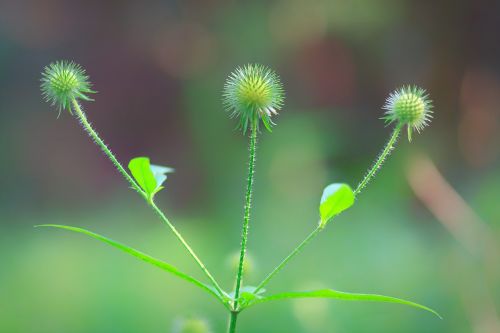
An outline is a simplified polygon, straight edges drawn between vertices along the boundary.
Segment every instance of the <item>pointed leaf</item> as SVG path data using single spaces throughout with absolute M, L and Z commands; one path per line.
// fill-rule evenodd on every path
M 320 224 L 323 226 L 331 219 L 336 215 L 347 209 L 354 204 L 354 194 L 351 188 L 346 184 L 338 183 L 334 183 L 329 185 L 324 189 L 319 208 L 321 220 Z
M 297 292 L 287 292 L 253 299 L 253 300 L 249 306 L 259 303 L 282 299 L 301 298 L 328 298 L 345 300 L 360 301 L 386 302 L 406 305 L 425 310 L 432 313 L 441 319 L 443 318 L 435 311 L 425 306 L 409 301 L 393 297 L 373 294 L 366 294 L 350 293 L 327 289 L 322 290 Z
M 172 274 L 193 284 L 207 292 L 218 299 L 225 304 L 222 296 L 217 293 L 209 286 L 208 286 L 194 278 L 180 271 L 175 267 L 140 251 L 134 249 L 126 245 L 117 242 L 104 236 L 92 232 L 81 228 L 62 225 L 47 224 L 43 225 L 39 225 L 36 227 L 53 227 L 73 231 L 87 235 L 112 246 L 120 250 L 146 262 L 163 270 Z

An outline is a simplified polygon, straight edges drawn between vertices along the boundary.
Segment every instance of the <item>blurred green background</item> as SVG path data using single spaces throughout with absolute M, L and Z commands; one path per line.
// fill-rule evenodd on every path
M 384 294 L 410 299 L 436 309 L 445 317 L 442 321 L 425 312 L 398 305 L 317 300 L 268 303 L 245 311 L 239 318 L 239 332 L 423 332 L 484 333 L 499 332 L 500 278 L 499 256 L 500 224 L 499 120 L 500 94 L 500 2 L 451 0 L 423 1 L 380 0 L 266 1 L 125 1 L 1 0 L 0 5 L 0 332 L 177 332 L 189 318 L 201 319 L 214 332 L 225 332 L 227 317 L 225 309 L 204 293 L 171 276 L 92 239 L 65 231 L 33 228 L 34 224 L 55 223 L 84 227 L 148 252 L 198 277 L 204 278 L 173 236 L 134 193 L 66 112 L 57 120 L 57 112 L 40 98 L 39 77 L 44 66 L 58 59 L 72 59 L 86 68 L 97 91 L 96 102 L 83 104 L 91 121 L 123 163 L 138 155 L 150 156 L 153 162 L 177 168 L 156 200 L 227 290 L 233 285 L 235 270 L 230 263 L 239 246 L 247 157 L 247 139 L 234 129 L 235 124 L 221 108 L 221 91 L 226 77 L 236 66 L 255 61 L 272 67 L 281 75 L 287 95 L 285 108 L 276 119 L 275 131 L 261 134 L 258 151 L 254 208 L 248 243 L 254 266 L 244 281 L 256 285 L 317 223 L 319 198 L 325 185 L 343 180 L 355 187 L 391 132 L 380 119 L 385 96 L 401 84 L 414 83 L 427 88 L 435 104 L 435 120 L 411 145 L 403 139 L 374 182 L 363 192 L 355 206 L 339 218 L 267 287 L 270 292 L 323 288 Z

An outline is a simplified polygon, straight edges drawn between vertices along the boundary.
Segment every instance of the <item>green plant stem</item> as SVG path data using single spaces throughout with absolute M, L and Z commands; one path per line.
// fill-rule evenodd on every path
M 229 328 L 228 332 L 230 333 L 234 333 L 236 332 L 236 328 L 237 318 L 239 313 L 235 311 L 231 311 L 230 315 Z
M 373 178 L 393 149 L 403 126 L 400 122 L 394 129 L 392 133 L 390 138 L 381 152 L 373 165 L 368 171 L 363 179 L 359 184 L 354 192 L 354 195 L 357 196 L 361 191 L 370 181 Z
M 73 110 L 78 118 L 83 127 L 92 139 L 100 148 L 126 180 L 131 184 L 132 188 L 138 192 L 144 197 L 146 197 L 145 193 L 119 162 L 111 151 L 103 141 L 98 134 L 93 128 L 87 119 L 85 114 L 76 99 L 73 99 L 72 102 L 73 106 Z
M 222 298 L 224 297 L 224 293 L 214 278 L 203 263 L 198 257 L 182 236 L 159 208 L 154 203 L 148 199 L 146 194 L 127 172 L 111 151 L 93 128 L 87 119 L 87 118 L 76 99 L 72 99 L 72 103 L 74 111 L 79 120 L 86 131 L 92 139 L 101 149 L 127 181 L 131 184 L 133 189 L 140 193 L 145 200 L 150 204 L 154 211 L 160 218 L 172 231 L 177 238 L 197 263 L 202 270 L 212 283 L 215 288 Z
M 272 272 L 268 274 L 266 278 L 258 285 L 254 291 L 254 294 L 257 294 L 262 288 L 266 286 L 269 281 L 280 271 L 281 271 L 284 266 L 304 248 L 310 241 L 316 237 L 323 228 L 319 226 L 311 232 L 289 255 L 277 266 L 273 270 Z
M 177 230 L 174 225 L 170 222 L 163 212 L 158 208 L 154 202 L 150 202 L 151 206 L 155 212 L 165 224 L 167 224 L 174 234 L 182 244 L 189 253 L 195 260 L 199 266 L 212 283 L 214 287 L 220 295 L 222 297 L 224 297 L 224 293 L 219 285 L 215 279 L 208 270 L 202 261 L 198 257 L 182 236 Z
M 245 198 L 244 217 L 241 239 L 241 248 L 235 288 L 233 310 L 238 311 L 238 299 L 240 294 L 240 290 L 242 281 L 244 261 L 246 253 L 247 240 L 248 234 L 248 229 L 250 217 L 251 204 L 254 173 L 255 161 L 255 156 L 257 136 L 257 127 L 253 124 L 251 134 L 249 152 L 249 162 L 247 184 L 246 194 Z
M 371 168 L 369 170 L 354 192 L 355 196 L 366 186 L 376 173 L 393 149 L 399 135 L 404 124 L 398 124 L 394 129 L 389 140 Z M 320 224 L 316 229 L 315 229 L 292 251 L 279 265 L 274 268 L 272 272 L 268 274 L 266 278 L 258 285 L 254 291 L 256 295 L 261 289 L 265 287 L 268 283 L 278 272 L 282 270 L 284 266 L 304 248 L 312 239 L 316 237 L 323 228 Z

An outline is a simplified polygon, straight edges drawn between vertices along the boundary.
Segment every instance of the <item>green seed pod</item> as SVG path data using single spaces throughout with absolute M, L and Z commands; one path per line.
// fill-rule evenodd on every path
M 71 105 L 74 100 L 83 99 L 81 100 L 92 101 L 86 94 L 95 93 L 95 91 L 91 90 L 91 84 L 88 80 L 88 76 L 85 74 L 85 70 L 79 65 L 73 62 L 63 61 L 57 61 L 44 68 L 41 81 L 41 89 L 45 100 L 53 105 L 57 105 L 60 114 L 61 110 L 68 110 L 71 114 Z
M 403 87 L 391 93 L 383 107 L 385 111 L 385 115 L 383 118 L 388 124 L 395 122 L 401 125 L 406 125 L 408 132 L 408 138 L 411 142 L 411 135 L 414 128 L 419 134 L 422 129 L 429 124 L 432 118 L 432 102 L 424 89 L 414 86 L 403 86 Z
M 258 129 L 259 125 L 259 119 L 261 119 L 265 127 L 270 131 L 273 124 L 271 117 L 277 113 L 283 105 L 284 101 L 284 91 L 278 75 L 270 69 L 264 66 L 256 64 L 249 64 L 243 67 L 238 67 L 228 78 L 224 87 L 223 98 L 223 104 L 226 110 L 230 112 L 232 117 L 239 117 L 239 126 L 245 134 L 249 126 Z

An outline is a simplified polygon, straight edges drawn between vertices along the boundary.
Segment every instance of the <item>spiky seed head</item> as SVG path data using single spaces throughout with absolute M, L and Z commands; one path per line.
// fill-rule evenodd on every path
M 416 86 L 410 86 L 408 85 L 396 90 L 389 95 L 383 108 L 385 112 L 383 119 L 388 123 L 396 122 L 401 125 L 406 125 L 408 132 L 408 138 L 410 142 L 413 128 L 419 132 L 429 124 L 432 118 L 432 102 L 425 90 Z
M 91 84 L 89 81 L 84 69 L 79 65 L 73 62 L 65 61 L 57 61 L 45 67 L 42 73 L 41 86 L 42 94 L 46 101 L 57 106 L 60 115 L 61 110 L 68 110 L 71 114 L 71 101 L 80 99 L 88 101 L 92 101 L 92 99 L 88 97 L 88 94 L 95 93 L 95 91 L 91 90 Z
M 245 134 L 249 126 L 259 128 L 259 121 L 261 118 L 265 127 L 270 131 L 273 124 L 271 117 L 277 114 L 284 103 L 284 91 L 278 75 L 272 70 L 262 65 L 256 64 L 249 64 L 242 67 L 238 67 L 228 78 L 224 86 L 223 99 L 223 104 L 226 110 L 230 112 L 232 117 L 239 117 L 239 126 Z

